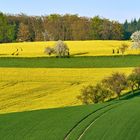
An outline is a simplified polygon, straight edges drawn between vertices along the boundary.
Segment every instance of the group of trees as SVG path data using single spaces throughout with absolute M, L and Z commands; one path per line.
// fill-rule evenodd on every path
M 136 31 L 140 30 L 140 19 L 136 20 L 137 19 L 134 19 L 130 22 L 127 21 L 127 19 L 123 25 L 124 31 L 125 31 L 124 34 L 124 39 L 126 40 L 130 39 L 130 37 L 132 34 L 133 33 Z
M 68 14 L 64 15 L 54 14 L 46 16 L 28 16 L 24 14 L 16 15 L 8 15 L 1 13 L 0 14 L 0 42 L 13 42 L 20 41 L 18 42 L 31 41 L 37 41 L 58 40 L 101 40 L 99 39 L 106 40 L 116 40 L 129 39 L 132 33 L 137 30 L 139 29 L 139 24 L 140 20 L 138 21 L 134 20 L 132 23 L 128 23 L 127 21 L 123 24 L 118 23 L 120 22 L 115 21 L 111 21 L 108 19 L 97 16 L 93 17 L 94 18 L 81 17 L 77 15 L 70 15 Z M 133 26 L 133 30 L 129 27 Z
M 84 104 L 94 103 L 103 102 L 110 99 L 115 96 L 117 96 L 120 100 L 120 98 L 122 91 L 129 89 L 134 93 L 134 90 L 140 90 L 140 68 L 135 68 L 129 76 L 124 75 L 126 74 L 120 73 L 114 73 L 110 76 L 106 78 L 104 78 L 101 82 L 94 86 L 90 85 L 89 85 L 85 87 L 81 90 L 81 95 L 77 97 L 79 98 L 77 99 L 81 100 Z

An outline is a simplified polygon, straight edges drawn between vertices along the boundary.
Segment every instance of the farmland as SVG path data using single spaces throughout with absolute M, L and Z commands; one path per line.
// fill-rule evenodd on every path
M 117 49 L 122 45 L 120 44 L 125 43 L 129 45 L 129 49 L 127 50 L 126 54 L 139 54 L 140 52 L 137 50 L 131 49 L 131 45 L 132 43 L 128 41 L 102 41 L 98 40 L 100 41 L 66 41 L 67 45 L 69 46 L 71 55 L 78 56 L 105 56 L 112 55 L 112 49 Z M 30 42 L 20 43 L 16 43 L 0 44 L 0 56 L 3 57 L 7 57 L 5 56 L 12 57 L 12 55 L 10 55 L 18 49 L 19 51 L 19 56 L 22 57 L 39 57 L 46 56 L 44 53 L 44 48 L 50 46 L 52 46 L 56 43 L 53 41 L 50 41 L 46 42 Z M 118 55 L 117 52 L 116 55 Z
M 0 140 L 140 140 L 140 48 L 140 18 L 138 13 L 140 13 L 139 2 L 135 0 L 121 1 L 101 1 L 97 0 L 91 1 L 68 1 L 64 0 L 56 1 L 33 1 L 35 0 L 26 1 L 10 0 L 1 1 L 0 8 L 0 100 Z
M 76 96 L 78 96 L 82 87 L 85 85 L 91 84 L 95 84 L 101 80 L 106 76 L 110 75 L 111 73 L 119 71 L 128 74 L 131 72 L 132 68 L 105 68 L 99 69 L 101 68 L 90 69 L 86 68 L 82 69 L 62 69 L 56 68 L 52 69 L 40 68 L 32 69 L 34 68 L 19 68 L 21 69 L 13 68 L 0 68 L 0 80 L 1 78 L 0 87 L 0 113 L 13 112 L 28 110 L 32 110 L 44 108 L 50 108 L 66 106 L 77 105 L 81 104 L 81 102 L 77 100 Z
M 138 129 L 140 122 L 133 126 L 133 130 L 129 129 L 132 124 L 136 120 L 138 120 L 139 112 L 139 91 L 133 95 L 129 94 L 122 97 L 120 101 L 116 100 L 104 103 L 84 106 L 81 101 L 76 98 L 80 93 L 83 86 L 91 85 L 95 85 L 101 81 L 104 78 L 111 75 L 112 73 L 119 72 L 129 75 L 135 67 L 140 66 L 140 59 L 139 50 L 131 50 L 131 42 L 125 40 L 124 42 L 129 45 L 129 48 L 124 55 L 116 53 L 116 51 L 123 42 L 123 41 L 66 41 L 70 49 L 71 58 L 57 58 L 53 55 L 49 57 L 44 52 L 44 47 L 51 46 L 56 42 L 49 41 L 51 42 L 14 43 L 0 44 L 0 120 L 0 139 L 12 140 L 17 139 L 38 139 L 59 140 L 79 140 L 81 139 L 86 140 L 93 139 L 97 140 L 99 139 L 110 140 L 118 138 L 123 140 L 127 133 L 134 131 L 133 135 L 128 135 L 126 140 L 131 140 L 133 136 L 139 139 Z M 20 54 L 16 55 L 11 54 L 18 49 Z M 114 48 L 116 54 L 111 54 Z M 129 89 L 122 92 L 126 93 Z
M 138 67 L 140 65 L 139 61 L 140 55 L 134 55 L 140 52 L 129 48 L 124 56 L 116 54 L 112 55 L 112 49 L 117 49 L 122 43 L 122 41 L 68 41 L 66 42 L 70 48 L 72 57 L 68 58 L 55 58 L 54 56 L 50 57 L 46 56 L 43 51 L 46 46 L 51 46 L 55 43 L 51 41 L 49 42 L 16 43 L 2 44 L 0 46 L 0 55 L 1 53 L 0 62 L 0 113 L 17 112 L 40 109 L 52 108 L 70 106 L 81 105 L 81 102 L 76 98 L 80 93 L 81 88 L 86 85 L 91 84 L 95 85 L 96 84 L 105 77 L 115 72 L 120 72 L 124 73 L 128 75 L 134 67 Z M 22 48 L 22 52 L 20 52 L 18 56 L 11 55 L 12 51 Z M 126 44 L 131 45 L 131 42 L 125 41 Z
M 108 140 L 113 140 L 117 139 L 122 140 L 126 139 L 129 140 L 136 139 L 140 139 L 139 130 L 140 123 L 139 118 L 140 113 L 139 108 L 139 101 L 140 103 L 139 93 L 135 93 L 135 96 L 131 96 L 122 98 L 122 100 L 118 101 L 114 101 L 102 104 L 91 105 L 85 106 L 70 107 L 57 109 L 42 110 L 27 112 L 18 113 L 6 114 L 0 116 L 0 138 L 5 140 L 24 139 L 34 139 L 65 140 L 79 140 L 77 139 L 86 140 L 93 139 L 97 140 L 101 139 Z M 135 122 L 137 119 L 137 123 Z
M 140 56 L 138 55 L 127 55 L 125 56 L 88 56 L 78 57 L 64 58 L 58 59 L 60 58 L 51 57 L 53 58 L 43 57 L 28 58 L 24 57 L 4 57 L 0 58 L 0 65 L 1 67 L 26 68 L 118 68 L 137 67 L 140 65 L 139 58 L 140 60 Z

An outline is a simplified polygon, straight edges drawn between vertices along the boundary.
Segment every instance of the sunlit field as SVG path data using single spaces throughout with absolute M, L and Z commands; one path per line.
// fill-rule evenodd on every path
M 112 51 L 113 49 L 115 50 L 115 54 L 113 55 L 119 55 L 117 54 L 117 50 L 121 45 L 123 43 L 125 43 L 129 45 L 129 49 L 127 50 L 125 54 L 136 54 L 140 53 L 140 51 L 132 49 L 131 48 L 131 41 L 66 41 L 67 44 L 70 49 L 70 51 L 71 55 L 80 56 L 89 56 L 106 55 L 112 55 Z M 46 56 L 46 54 L 44 54 L 44 48 L 50 46 L 52 46 L 56 43 L 53 41 L 50 41 L 46 42 L 34 42 L 26 43 L 28 42 L 22 43 L 16 43 L 0 44 L 0 55 L 1 57 L 8 56 L 8 57 L 13 56 L 12 53 L 16 51 L 18 48 L 19 55 L 17 56 L 24 57 L 33 57 L 42 56 Z
M 123 1 L 111 1 L 107 5 L 107 1 L 99 0 L 84 1 L 80 0 L 70 1 L 63 0 L 55 1 L 51 0 L 49 1 L 25 0 L 21 1 L 15 0 L 4 0 L 0 2 L 0 140 L 140 140 L 140 17 L 138 13 L 140 13 L 140 1 L 133 0 Z
M 109 75 L 114 72 L 123 72 L 127 74 L 131 72 L 132 68 L 105 68 L 99 69 L 101 68 L 90 69 L 86 68 L 86 69 L 63 69 L 56 68 L 52 69 L 40 68 L 32 69 L 34 68 L 0 68 L 0 113 L 15 112 L 23 111 L 28 110 L 33 110 L 45 108 L 51 108 L 67 106 L 80 105 L 81 103 L 76 98 L 80 93 L 81 88 L 85 85 L 92 84 L 94 85 L 105 77 Z
M 134 108 L 139 102 L 139 97 L 134 98 L 135 100 L 129 100 L 129 98 L 133 98 L 133 96 L 139 96 L 134 94 L 127 98 L 128 92 L 131 88 L 126 88 L 121 94 L 121 100 L 117 100 L 114 94 L 114 100 L 105 103 L 83 106 L 77 106 L 82 105 L 81 101 L 76 98 L 80 95 L 82 87 L 89 85 L 94 85 L 100 82 L 104 78 L 111 75 L 112 73 L 119 72 L 124 73 L 127 75 L 131 73 L 133 68 L 140 66 L 140 55 L 134 55 L 139 54 L 139 50 L 131 50 L 131 42 L 127 41 L 125 43 L 129 45 L 129 49 L 125 52 L 125 56 L 116 52 L 123 42 L 124 41 L 67 41 L 70 50 L 71 58 L 64 58 L 48 57 L 44 52 L 44 48 L 48 46 L 53 46 L 55 42 L 14 43 L 10 44 L 1 44 L 0 47 L 0 120 L 1 127 L 0 132 L 0 139 L 6 138 L 7 139 L 22 139 L 22 137 L 29 139 L 30 137 L 37 139 L 41 137 L 46 137 L 53 140 L 70 139 L 74 140 L 82 137 L 84 139 L 90 139 L 94 138 L 97 139 L 104 136 L 104 130 L 111 132 L 113 129 L 112 135 L 107 133 L 106 139 L 111 138 L 117 136 L 117 138 L 125 136 L 125 133 L 113 136 L 117 126 L 121 127 L 125 126 L 127 131 L 127 129 L 132 122 L 129 121 L 133 114 L 132 109 L 136 114 L 135 121 L 139 116 L 138 107 Z M 138 130 L 139 124 L 133 128 L 134 131 Z M 18 50 L 18 55 L 12 55 L 12 53 Z M 113 122 L 114 129 L 107 127 L 112 125 Z M 111 54 L 114 48 L 116 54 Z M 98 123 L 93 128 L 92 123 Z M 121 131 L 119 127 L 117 127 L 117 131 Z M 101 123 L 96 120 L 100 119 Z M 119 121 L 124 118 L 123 122 Z M 126 115 L 129 119 L 126 120 Z M 86 130 L 86 135 L 83 135 Z M 128 126 L 124 125 L 128 123 Z M 116 116 L 118 116 L 116 121 Z

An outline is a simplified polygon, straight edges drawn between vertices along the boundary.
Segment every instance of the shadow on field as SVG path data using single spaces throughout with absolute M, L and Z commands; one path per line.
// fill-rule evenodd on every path
M 89 54 L 89 52 L 80 52 L 82 53 L 77 53 L 73 54 L 73 56 L 78 55 L 82 55 Z
M 130 92 L 128 92 L 120 97 L 120 99 L 116 98 L 115 99 L 113 98 L 107 101 L 108 102 L 116 100 L 120 101 L 118 100 L 129 100 L 136 97 L 140 97 L 140 90 L 135 90 L 133 94 L 130 90 Z
M 129 92 L 125 95 L 121 97 L 121 100 L 128 100 L 133 98 L 136 97 L 140 96 L 140 90 L 135 90 L 135 92 L 134 93 L 130 92 Z
M 10 54 L 8 54 L 0 54 L 0 56 L 6 56 Z

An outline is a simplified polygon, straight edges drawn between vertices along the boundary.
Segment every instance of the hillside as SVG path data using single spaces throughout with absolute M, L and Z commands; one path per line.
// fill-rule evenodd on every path
M 61 107 L 67 106 L 80 105 L 81 103 L 77 98 L 77 97 L 80 93 L 81 88 L 86 85 L 90 84 L 94 84 L 94 85 L 104 78 L 104 77 L 109 75 L 113 73 L 114 72 L 122 72 L 127 74 L 131 73 L 131 72 L 133 68 L 92 68 L 94 69 L 86 68 L 81 69 L 79 68 L 75 69 L 71 68 L 68 69 L 64 68 L 48 68 L 50 69 L 44 68 L 0 68 L 0 80 L 1 78 L 0 87 L 0 113 L 17 112 L 19 111 L 32 110 L 48 108 Z
M 123 42 L 121 41 L 67 41 L 72 56 L 69 58 L 55 58 L 54 56 L 50 57 L 44 54 L 44 47 L 51 46 L 55 43 L 51 41 L 52 42 L 38 42 L 16 43 L 0 44 L 0 55 L 1 53 L 0 62 L 0 113 L 18 112 L 21 111 L 52 108 L 57 107 L 73 106 L 83 104 L 76 98 L 80 93 L 83 86 L 90 84 L 94 85 L 96 84 L 105 77 L 115 72 L 121 72 L 127 74 L 131 73 L 132 69 L 136 67 L 140 66 L 140 61 L 139 63 L 140 55 L 134 55 L 140 52 L 137 50 L 133 50 L 129 48 L 123 57 L 121 54 L 112 54 L 112 49 L 116 50 L 120 47 Z M 18 55 L 10 55 L 17 49 L 20 51 Z M 132 42 L 125 41 L 128 45 Z
M 44 47 L 51 46 L 56 42 L 50 42 L 36 42 L 18 43 L 0 44 L 0 140 L 39 140 L 37 139 L 46 140 L 89 140 L 93 139 L 98 140 L 125 140 L 140 139 L 139 131 L 140 122 L 138 121 L 140 113 L 139 110 L 139 104 L 140 100 L 138 91 L 134 94 L 125 95 L 130 89 L 126 87 L 121 93 L 121 100 L 114 100 L 105 103 L 86 105 L 82 105 L 82 101 L 77 98 L 80 94 L 83 87 L 89 85 L 95 85 L 105 78 L 116 72 L 123 73 L 127 76 L 131 73 L 134 68 L 140 66 L 140 60 L 139 50 L 131 50 L 131 42 L 125 41 L 129 46 L 128 50 L 126 51 L 124 55 L 115 53 L 122 43 L 122 41 L 67 41 L 70 51 L 71 56 L 68 58 L 57 58 L 54 56 L 48 57 L 44 52 Z M 18 51 L 17 55 L 12 55 L 14 51 Z M 115 54 L 111 53 L 114 48 Z M 115 93 L 111 98 L 116 97 Z
M 90 0 L 92 1 L 72 0 L 68 1 L 64 0 L 55 1 L 51 0 L 46 1 L 28 0 L 21 1 L 17 0 L 5 0 L 0 2 L 0 140 L 140 140 L 140 47 L 140 17 L 138 13 L 140 13 L 140 1 L 136 0 L 121 1 L 108 1 Z
M 26 140 L 24 139 L 36 140 L 40 139 L 44 140 L 48 139 L 49 140 L 87 140 L 91 139 L 98 140 L 129 140 L 136 139 L 134 140 L 140 139 L 139 126 L 140 128 L 139 114 L 140 116 L 139 105 L 140 100 L 138 91 L 135 95 L 130 95 L 123 98 L 119 101 L 112 101 L 107 103 L 101 104 L 65 108 L 45 110 L 41 110 L 28 112 L 16 113 L 0 115 L 0 139 L 7 140 L 12 140 L 19 139 Z

